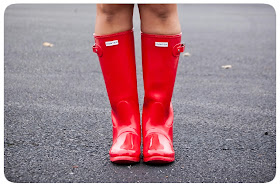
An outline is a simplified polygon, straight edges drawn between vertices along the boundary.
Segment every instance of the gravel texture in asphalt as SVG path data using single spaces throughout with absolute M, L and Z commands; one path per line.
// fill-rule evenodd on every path
M 175 114 L 174 127 L 174 146 L 176 157 L 175 163 L 161 166 L 149 165 L 142 162 L 134 165 L 117 165 L 110 162 L 108 153 L 112 139 L 112 131 L 109 102 L 97 55 L 92 52 L 94 26 L 96 9 L 94 4 L 86 5 L 48 5 L 16 4 L 8 7 L 5 12 L 4 77 L 5 91 L 4 113 L 5 175 L 8 180 L 14 182 L 186 182 L 267 182 L 274 179 L 276 167 L 276 35 L 275 9 L 268 5 L 179 5 L 178 9 L 183 34 L 182 41 L 186 43 L 186 51 L 191 55 L 181 56 L 172 100 Z M 141 61 L 140 20 L 137 6 L 135 6 L 134 22 L 138 87 L 140 108 L 141 110 L 144 96 Z M 52 43 L 52 47 L 43 46 L 44 42 Z M 232 65 L 228 70 L 221 67 L 225 65 Z

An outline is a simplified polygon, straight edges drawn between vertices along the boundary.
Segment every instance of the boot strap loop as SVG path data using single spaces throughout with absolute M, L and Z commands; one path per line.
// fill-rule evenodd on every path
M 173 47 L 173 54 L 175 57 L 179 56 L 181 52 L 184 52 L 185 48 L 185 44 L 181 43 L 177 44 Z
M 101 48 L 98 44 L 94 44 L 92 47 L 94 53 L 98 53 L 96 54 L 100 57 L 102 57 L 103 53 L 102 49 Z

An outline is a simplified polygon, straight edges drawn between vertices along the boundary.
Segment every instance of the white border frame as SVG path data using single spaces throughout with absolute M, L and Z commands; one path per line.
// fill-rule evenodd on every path
M 60 0 L 29 0 L 25 1 L 15 0 L 1 0 L 0 9 L 1 14 L 0 31 L 2 34 L 0 38 L 0 52 L 1 50 L 0 57 L 2 64 L 0 71 L 0 84 L 1 88 L 0 97 L 0 115 L 1 127 L 0 158 L 1 158 L 0 167 L 1 172 L 0 176 L 1 186 L 14 186 L 18 185 L 27 186 L 41 185 L 46 187 L 50 185 L 50 183 L 13 183 L 9 181 L 5 178 L 4 171 L 4 14 L 5 10 L 9 5 L 16 4 L 93 4 L 100 3 L 100 1 L 94 0 L 70 0 L 66 1 Z M 186 1 L 180 0 L 172 0 L 172 2 L 169 0 L 155 0 L 151 1 L 147 0 L 138 1 L 132 0 L 118 0 L 117 3 L 169 3 L 196 4 L 266 4 L 270 5 L 275 9 L 276 15 L 276 151 L 276 166 L 279 159 L 279 128 L 277 128 L 277 123 L 279 126 L 279 112 L 277 104 L 279 103 L 279 76 L 277 76 L 277 71 L 279 74 L 279 65 L 277 64 L 280 54 L 278 47 L 279 42 L 278 31 L 278 27 L 280 23 L 279 19 L 277 19 L 277 15 L 280 11 L 279 5 L 276 0 L 254 0 L 256 1 L 248 0 L 230 0 L 226 1 L 220 0 L 211 1 L 201 0 L 190 0 Z M 279 167 L 276 167 L 276 174 L 275 178 L 271 182 L 265 183 L 228 183 L 225 185 L 232 186 L 238 185 L 255 186 L 279 186 L 280 184 Z M 107 184 L 105 183 L 51 183 L 51 185 L 68 185 L 66 186 L 83 185 L 89 186 L 93 185 L 104 186 Z M 200 183 L 160 183 L 161 187 L 167 187 L 170 185 L 186 186 L 184 185 L 193 186 L 197 186 L 202 184 Z M 127 187 L 131 185 L 141 186 L 142 185 L 156 185 L 153 183 L 149 183 L 141 184 L 136 183 L 132 184 L 128 183 L 111 184 L 123 187 Z M 224 186 L 224 183 L 207 183 L 207 185 L 213 186 Z M 101 3 L 116 3 L 116 1 L 109 0 L 103 1 Z

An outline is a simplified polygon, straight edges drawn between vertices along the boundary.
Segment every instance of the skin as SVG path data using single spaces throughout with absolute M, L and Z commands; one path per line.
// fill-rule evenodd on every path
M 141 31 L 148 34 L 171 35 L 175 34 L 179 34 L 181 31 L 176 4 L 138 4 L 141 22 Z M 133 12 L 134 4 L 97 4 L 97 12 L 95 28 L 95 35 L 106 35 L 120 32 L 129 30 L 133 28 Z

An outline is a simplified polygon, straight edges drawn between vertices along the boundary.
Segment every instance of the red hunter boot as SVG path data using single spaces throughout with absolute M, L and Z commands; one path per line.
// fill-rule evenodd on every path
M 181 42 L 181 34 L 173 35 L 155 35 L 142 33 L 142 57 L 143 73 L 145 94 L 143 107 L 142 122 L 143 144 L 143 150 L 144 162 L 163 163 L 173 162 L 175 158 L 175 155 L 173 147 L 173 110 L 171 101 L 174 85 L 178 63 L 180 53 L 184 51 L 185 46 Z
M 125 163 L 140 162 L 140 149 L 141 139 L 139 106 L 138 101 L 137 86 L 136 73 L 135 56 L 134 43 L 133 30 L 107 35 L 94 35 L 95 40 L 95 44 L 93 47 L 93 51 L 98 55 L 107 91 L 111 106 L 111 114 L 113 126 L 113 143 L 109 153 L 111 161 L 117 163 Z

